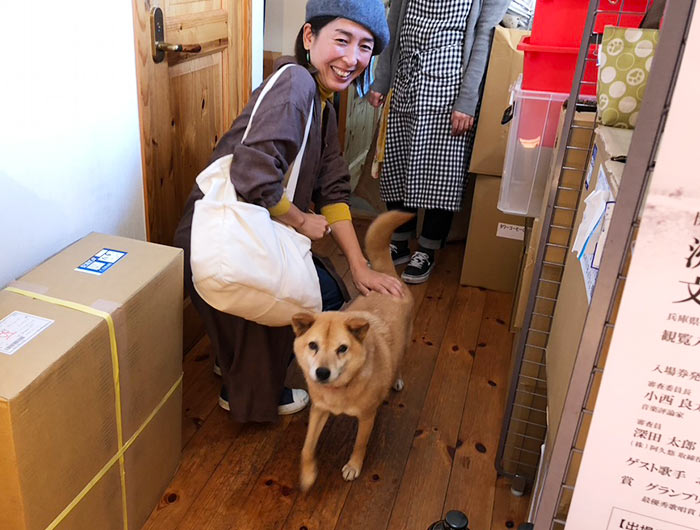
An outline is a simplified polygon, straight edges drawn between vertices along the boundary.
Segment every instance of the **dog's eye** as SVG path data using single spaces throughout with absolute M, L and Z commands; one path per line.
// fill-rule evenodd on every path
M 342 354 L 346 352 L 348 348 L 347 346 L 343 344 L 337 348 L 337 352 L 338 354 Z
M 315 342 L 313 341 L 308 344 L 310 350 L 311 349 L 313 351 L 318 351 L 318 344 Z

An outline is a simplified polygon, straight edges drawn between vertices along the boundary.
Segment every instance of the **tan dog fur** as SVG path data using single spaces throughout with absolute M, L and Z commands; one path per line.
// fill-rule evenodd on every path
M 403 298 L 374 292 L 357 298 L 342 311 L 315 313 L 298 313 L 291 319 L 295 335 L 294 350 L 307 382 L 311 400 L 309 423 L 301 458 L 300 482 L 302 491 L 308 490 L 315 481 L 317 474 L 315 451 L 320 434 L 330 414 L 345 414 L 358 418 L 358 430 L 352 455 L 341 471 L 345 480 L 354 480 L 361 472 L 368 440 L 372 430 L 377 410 L 392 386 L 397 392 L 404 387 L 398 368 L 411 337 L 413 298 L 405 283 L 402 288 Z M 379 216 L 369 227 L 365 241 L 365 251 L 374 270 L 398 277 L 390 256 L 389 247 L 391 235 L 396 228 L 413 217 L 413 214 L 397 211 L 389 211 Z M 319 379 L 319 368 L 323 369 L 320 376 L 327 375 L 325 382 Z

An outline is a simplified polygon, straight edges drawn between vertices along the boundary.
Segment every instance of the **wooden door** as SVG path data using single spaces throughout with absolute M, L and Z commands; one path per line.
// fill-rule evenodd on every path
M 170 245 L 185 202 L 196 176 L 205 166 L 218 140 L 244 106 L 251 91 L 251 18 L 250 0 L 133 0 L 138 95 L 145 194 L 147 235 L 149 241 Z M 185 53 L 167 52 L 164 62 L 156 64 L 152 58 L 151 43 L 150 11 L 155 5 L 162 9 L 165 22 L 165 41 L 176 44 L 199 44 L 203 47 L 200 53 Z
M 251 0 L 133 0 L 139 114 L 145 196 L 147 239 L 153 242 L 170 245 L 195 177 L 205 167 L 215 145 L 248 100 L 251 90 Z M 201 53 L 183 53 L 167 52 L 164 62 L 156 63 L 152 57 L 151 10 L 155 6 L 162 8 L 164 19 L 165 41 L 174 44 L 201 44 Z M 185 303 L 183 348 L 187 351 L 203 333 L 202 325 L 187 299 Z

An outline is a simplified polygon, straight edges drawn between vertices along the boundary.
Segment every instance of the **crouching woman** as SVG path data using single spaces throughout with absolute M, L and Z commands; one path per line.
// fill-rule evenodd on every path
M 341 156 L 332 97 L 335 92 L 344 90 L 364 73 L 373 55 L 380 53 L 390 40 L 382 0 L 309 0 L 306 7 L 306 22 L 297 36 L 295 59 L 278 61 L 278 68 L 290 63 L 260 102 L 245 140 L 241 142 L 262 87 L 253 92 L 250 101 L 217 145 L 210 162 L 233 153 L 230 176 L 240 199 L 267 208 L 272 216 L 313 240 L 332 234 L 348 261 L 354 284 L 362 294 L 374 291 L 400 296 L 401 286 L 398 279 L 370 270 L 360 248 L 349 211 L 349 173 L 347 164 Z M 217 310 L 206 303 L 193 288 L 190 264 L 191 230 L 195 202 L 204 196 L 195 182 L 175 235 L 175 244 L 185 250 L 185 287 L 203 320 L 224 380 L 219 402 L 237 422 L 272 422 L 281 414 L 289 414 L 304 409 L 309 399 L 305 390 L 285 388 L 285 375 L 293 354 L 293 333 L 290 327 L 267 327 Z M 339 309 L 347 295 L 341 282 L 328 267 L 314 259 L 319 278 L 324 310 Z M 302 145 L 308 116 L 313 100 L 313 114 L 293 201 L 287 200 L 284 189 L 286 174 Z

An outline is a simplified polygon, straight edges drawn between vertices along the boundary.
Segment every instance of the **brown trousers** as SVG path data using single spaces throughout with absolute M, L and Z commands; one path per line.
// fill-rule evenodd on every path
M 222 371 L 223 383 L 227 387 L 232 420 L 240 422 L 272 422 L 278 419 L 277 409 L 283 389 L 288 366 L 292 357 L 294 336 L 291 326 L 279 327 L 267 327 L 217 310 L 206 303 L 197 293 L 193 286 L 190 262 L 190 249 L 193 202 L 192 196 L 186 206 L 185 213 L 175 233 L 174 244 L 184 250 L 184 286 L 203 321 Z M 349 297 L 342 280 L 335 272 L 328 260 L 321 260 L 324 267 L 337 283 L 346 302 Z

